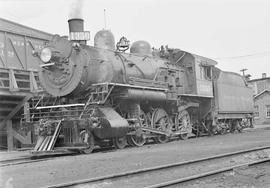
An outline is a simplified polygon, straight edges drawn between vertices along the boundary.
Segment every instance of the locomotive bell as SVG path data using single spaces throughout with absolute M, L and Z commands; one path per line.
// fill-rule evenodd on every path
M 142 55 L 152 56 L 152 51 L 151 46 L 147 41 L 139 40 L 141 41 L 137 41 L 133 43 L 132 44 L 130 49 L 130 53 L 132 53 Z
M 111 50 L 115 50 L 115 40 L 114 36 L 110 30 L 105 30 L 103 29 L 96 33 L 95 37 L 94 38 L 94 46 L 98 48 L 106 49 Z

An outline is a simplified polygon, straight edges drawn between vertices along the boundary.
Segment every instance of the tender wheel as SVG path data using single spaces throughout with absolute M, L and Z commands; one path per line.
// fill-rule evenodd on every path
M 221 135 L 223 135 L 227 133 L 227 128 L 225 127 L 226 128 L 222 128 L 220 132 Z
M 80 133 L 80 137 L 82 142 L 86 147 L 80 151 L 83 153 L 86 154 L 92 153 L 92 152 L 94 148 L 94 137 L 92 133 L 85 130 Z
M 153 128 L 154 128 L 161 131 L 167 132 L 171 132 L 171 128 L 172 128 L 170 121 L 170 119 L 168 115 L 164 109 L 159 108 L 155 110 L 152 116 L 152 122 Z M 165 143 L 169 141 L 169 137 L 168 137 L 165 135 L 158 135 L 158 136 L 154 138 L 154 141 L 158 143 Z
M 113 140 L 114 146 L 118 149 L 123 149 L 127 144 L 127 137 L 125 136 L 121 138 L 114 138 Z
M 241 133 L 243 128 L 238 120 L 234 121 L 236 122 L 231 122 L 231 127 L 230 132 L 233 133 L 238 133 L 236 132 Z

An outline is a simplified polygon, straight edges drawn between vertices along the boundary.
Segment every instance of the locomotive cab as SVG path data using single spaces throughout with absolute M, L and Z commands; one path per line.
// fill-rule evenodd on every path
M 217 64 L 217 62 L 213 60 L 197 55 L 193 54 L 177 49 L 173 49 L 170 56 L 168 59 L 173 62 L 176 66 L 183 68 L 185 71 L 185 76 L 180 80 L 183 80 L 184 84 L 184 94 L 196 95 L 204 97 L 213 97 L 213 86 L 212 79 L 213 75 L 212 70 Z
M 214 96 L 213 93 L 212 71 L 212 67 L 214 67 L 217 63 L 214 61 L 207 58 L 202 57 L 197 55 L 194 55 L 195 59 L 195 63 L 194 61 L 195 66 L 196 84 L 196 94 L 198 95 L 212 97 Z

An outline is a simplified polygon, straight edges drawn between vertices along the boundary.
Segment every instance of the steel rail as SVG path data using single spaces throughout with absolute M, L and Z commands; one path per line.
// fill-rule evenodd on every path
M 61 157 L 63 157 L 75 155 L 78 154 L 75 152 L 69 152 L 65 153 L 55 153 L 40 155 L 35 156 L 35 155 L 17 158 L 4 160 L 0 160 L 0 168 L 3 167 L 7 166 L 11 166 L 23 164 L 38 162 L 52 160 Z
M 233 169 L 249 166 L 251 166 L 267 162 L 270 162 L 270 158 L 266 158 L 268 159 L 264 159 L 255 161 L 242 164 L 238 165 L 235 165 L 230 167 L 226 167 L 218 170 L 214 170 L 203 173 L 190 176 L 173 180 L 156 184 L 149 186 L 143 187 L 146 188 L 157 188 L 166 187 L 191 181 L 198 179 L 215 175 L 230 171 L 235 170 Z
M 23 157 L 21 158 L 14 159 L 4 160 L 0 161 L 0 167 L 11 166 L 15 165 L 24 164 L 36 162 L 44 161 L 52 159 L 52 158 L 35 159 L 31 159 L 31 157 Z
M 52 188 L 68 187 L 82 184 L 93 183 L 102 181 L 109 180 L 131 176 L 148 172 L 156 171 L 164 169 L 168 169 L 173 167 L 177 167 L 187 165 L 203 162 L 210 160 L 223 158 L 227 157 L 246 153 L 253 152 L 261 150 L 270 149 L 270 146 L 264 146 L 260 147 L 256 147 L 251 149 L 242 150 L 234 152 L 230 152 L 222 154 L 215 155 L 210 157 L 206 157 L 198 159 L 185 161 L 183 162 L 174 163 L 152 167 L 140 169 L 132 171 L 123 172 L 121 173 L 102 176 L 86 179 L 64 183 L 53 185 L 47 186 L 45 187 Z M 242 166 L 244 165 L 239 165 Z
M 36 162 L 51 160 L 62 157 L 71 157 L 77 155 L 79 155 L 79 153 L 75 151 L 63 150 L 57 151 L 56 149 L 56 152 L 46 153 L 40 155 L 36 155 L 32 152 L 33 155 L 11 159 L 1 160 L 0 158 L 0 167 L 11 166 L 15 165 L 24 164 Z M 95 148 L 95 152 L 104 152 L 112 150 L 112 147 L 107 147 L 102 148 Z M 61 152 L 65 151 L 64 152 L 64 153 Z

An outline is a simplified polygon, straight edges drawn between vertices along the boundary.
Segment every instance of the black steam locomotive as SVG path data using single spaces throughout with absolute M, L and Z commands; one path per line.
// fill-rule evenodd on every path
M 34 152 L 52 151 L 56 147 L 80 150 L 85 153 L 90 153 L 97 146 L 113 145 L 118 148 L 123 148 L 128 144 L 134 146 L 141 146 L 148 141 L 163 143 L 174 137 L 185 139 L 193 135 L 225 133 L 231 131 L 239 131 L 243 128 L 252 125 L 252 92 L 242 76 L 238 74 L 219 70 L 216 66 L 216 61 L 181 50 L 164 47 L 158 49 L 152 49 L 149 43 L 145 41 L 138 41 L 133 43 L 130 48 L 130 53 L 124 53 L 129 47 L 129 42 L 123 36 L 116 46 L 113 34 L 108 30 L 101 30 L 94 36 L 94 46 L 86 45 L 86 39 L 82 19 L 69 19 L 70 39 L 56 35 L 38 55 L 43 63 L 40 67 L 39 76 L 40 81 L 46 93 L 37 99 L 33 99 L 35 104 L 30 105 L 29 112 L 25 113 L 24 124 L 35 126 L 38 137 Z

